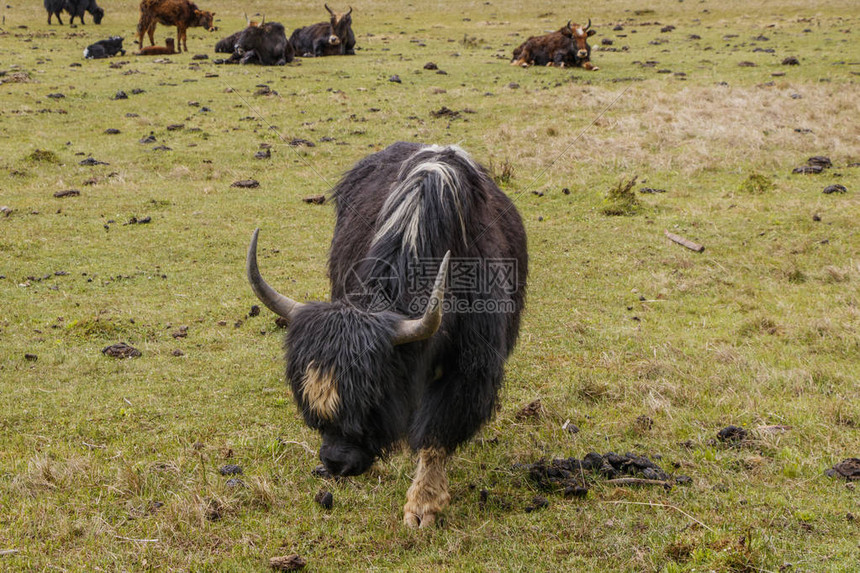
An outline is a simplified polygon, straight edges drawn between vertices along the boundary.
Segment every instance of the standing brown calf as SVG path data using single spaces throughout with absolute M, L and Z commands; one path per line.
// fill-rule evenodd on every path
M 140 17 L 137 29 L 139 46 L 143 49 L 143 38 L 146 33 L 150 40 L 150 45 L 154 45 L 154 32 L 158 23 L 177 27 L 177 33 L 176 48 L 180 53 L 183 49 L 188 52 L 186 40 L 187 29 L 191 27 L 204 27 L 210 32 L 215 30 L 213 12 L 199 10 L 195 3 L 186 0 L 140 0 Z

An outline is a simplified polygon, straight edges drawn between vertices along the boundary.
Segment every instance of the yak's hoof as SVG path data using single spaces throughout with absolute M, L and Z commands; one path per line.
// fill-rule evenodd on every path
M 410 510 L 405 510 L 404 515 L 404 524 L 410 528 L 424 528 L 431 527 L 435 522 L 436 518 L 436 514 L 428 511 L 420 514 Z

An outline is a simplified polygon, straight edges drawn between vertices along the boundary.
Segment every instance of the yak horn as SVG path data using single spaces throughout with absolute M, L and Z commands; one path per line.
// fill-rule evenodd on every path
M 588 31 L 589 30 L 591 26 L 591 22 L 590 18 L 589 18 L 587 26 L 584 29 L 584 31 Z
M 264 13 L 262 19 L 262 20 L 259 26 L 262 27 L 265 23 L 266 17 Z
M 449 250 L 443 259 L 438 272 L 429 301 L 423 316 L 418 319 L 403 319 L 398 325 L 392 341 L 393 346 L 428 339 L 434 335 L 441 325 L 443 313 L 443 304 L 445 292 L 445 285 L 449 266 L 450 252 Z
M 333 16 L 334 16 L 334 14 L 333 10 L 329 7 L 328 6 L 327 4 L 328 3 L 324 4 L 325 9 Z
M 257 244 L 259 228 L 253 233 L 248 250 L 246 262 L 246 270 L 248 279 L 254 292 L 260 301 L 268 308 L 289 323 L 297 310 L 303 305 L 279 293 L 266 283 L 259 271 L 257 261 Z
M 244 12 L 244 18 L 245 16 L 247 26 L 250 26 L 251 24 L 251 22 L 249 18 L 248 17 L 246 12 Z
M 348 12 L 347 11 L 346 15 L 350 15 L 352 11 L 353 10 L 351 6 L 350 5 Z

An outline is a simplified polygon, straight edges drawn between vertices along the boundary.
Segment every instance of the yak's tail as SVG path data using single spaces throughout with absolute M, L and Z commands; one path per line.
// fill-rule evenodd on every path
M 396 182 L 378 215 L 376 232 L 373 239 L 373 247 L 380 247 L 384 250 L 398 251 L 409 259 L 439 258 L 449 249 L 456 251 L 468 244 L 468 232 L 467 225 L 478 190 L 484 182 L 485 176 L 482 169 L 464 150 L 457 146 L 434 146 L 423 147 L 402 163 Z

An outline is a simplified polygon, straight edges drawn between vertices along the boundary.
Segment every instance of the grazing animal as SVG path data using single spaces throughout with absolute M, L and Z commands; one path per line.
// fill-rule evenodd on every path
M 74 20 L 77 16 L 83 26 L 84 22 L 84 13 L 88 12 L 92 15 L 94 24 L 100 24 L 104 16 L 104 9 L 98 6 L 95 0 L 65 0 L 65 10 L 70 14 L 70 24 L 74 24 Z
M 140 49 L 135 55 L 143 56 L 158 55 L 170 55 L 176 53 L 174 39 L 169 37 L 165 39 L 165 46 L 148 46 Z
M 586 39 L 595 34 L 595 30 L 591 29 L 591 23 L 590 18 L 585 28 L 570 21 L 559 30 L 542 36 L 532 36 L 514 50 L 511 64 L 526 67 L 530 65 L 540 65 L 564 67 L 581 67 L 587 70 L 595 71 L 599 69 L 590 62 L 591 49 Z
M 233 54 L 227 62 L 231 63 L 269 65 L 283 65 L 294 60 L 294 49 L 287 39 L 284 26 L 276 21 L 257 25 L 250 25 L 240 33 L 234 44 Z
M 63 25 L 61 14 L 66 5 L 66 0 L 44 0 L 43 4 L 47 12 L 48 18 L 47 22 L 50 26 L 52 23 L 52 16 L 56 16 L 57 20 L 60 25 Z
M 110 57 L 118 54 L 125 55 L 126 52 L 123 48 L 123 38 L 119 36 L 112 36 L 107 39 L 98 41 L 86 48 L 83 52 L 84 58 L 89 59 L 100 59 Z
M 177 27 L 176 47 L 178 52 L 187 51 L 187 29 L 191 27 L 202 27 L 211 32 L 215 30 L 214 24 L 214 12 L 201 10 L 192 2 L 188 0 L 140 0 L 140 18 L 137 26 L 138 44 L 143 49 L 143 38 L 145 33 L 150 38 L 150 45 L 154 45 L 154 34 L 157 24 L 160 24 Z
M 450 500 L 445 464 L 457 447 L 471 438 L 495 412 L 506 358 L 515 347 L 524 300 L 528 261 L 524 226 L 512 202 L 462 149 L 399 142 L 358 162 L 335 187 L 336 221 L 330 253 L 331 302 L 299 303 L 275 291 L 260 275 L 257 260 L 257 232 L 253 234 L 247 256 L 247 276 L 258 299 L 288 323 L 286 343 L 287 378 L 304 421 L 322 435 L 319 457 L 329 473 L 338 476 L 359 475 L 405 440 L 418 454 L 417 470 L 404 507 L 404 523 L 411 527 L 431 525 Z M 449 265 L 453 279 L 446 292 Z M 464 276 L 484 277 L 470 283 Z
M 355 37 L 351 27 L 352 22 L 351 17 L 352 7 L 345 13 L 336 13 L 325 4 L 325 8 L 330 14 L 330 21 L 315 24 L 294 30 L 290 38 L 290 42 L 298 55 L 309 57 L 315 57 L 337 55 L 354 55 Z

